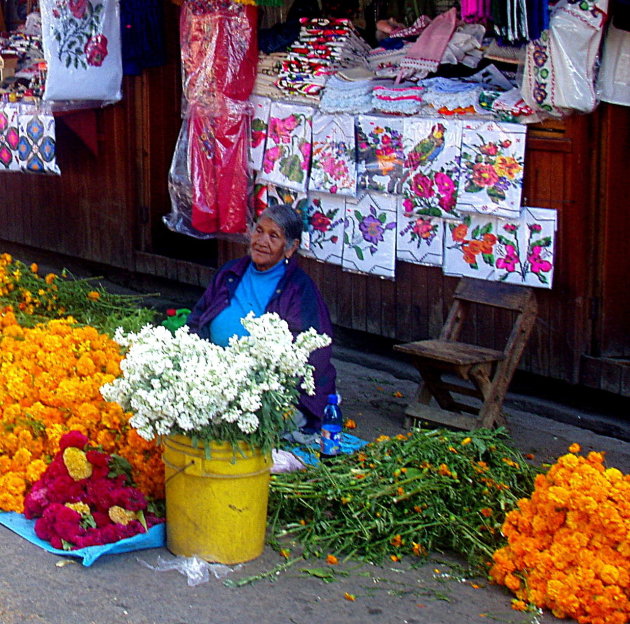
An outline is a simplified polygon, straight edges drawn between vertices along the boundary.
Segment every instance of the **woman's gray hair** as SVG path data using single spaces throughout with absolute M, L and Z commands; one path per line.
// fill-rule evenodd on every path
M 258 217 L 258 221 L 264 218 L 268 218 L 275 222 L 281 229 L 286 239 L 286 249 L 288 250 L 293 244 L 296 239 L 300 242 L 302 231 L 302 221 L 300 217 L 290 204 L 278 204 L 267 207 Z

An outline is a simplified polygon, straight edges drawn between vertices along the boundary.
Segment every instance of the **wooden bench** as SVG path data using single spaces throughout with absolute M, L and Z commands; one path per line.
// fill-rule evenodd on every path
M 536 319 L 537 305 L 533 289 L 502 283 L 462 278 L 455 291 L 453 303 L 438 339 L 418 341 L 394 346 L 395 350 L 409 356 L 421 375 L 421 381 L 414 400 L 406 409 L 405 425 L 410 426 L 414 420 L 425 420 L 455 428 L 469 430 L 481 427 L 489 428 L 506 424 L 501 411 L 506 393 Z M 515 312 L 513 327 L 502 351 L 461 342 L 458 340 L 467 317 L 473 304 Z M 467 396 L 481 400 L 481 405 L 466 401 Z M 443 379 L 443 375 L 456 376 L 455 382 Z

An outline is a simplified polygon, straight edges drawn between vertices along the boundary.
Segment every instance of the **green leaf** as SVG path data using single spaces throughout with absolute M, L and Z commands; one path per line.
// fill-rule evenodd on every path
M 76 549 L 72 543 L 65 540 L 61 539 L 62 545 L 62 549 L 68 551 Z
M 385 213 L 381 213 L 378 217 L 379 221 L 384 224 L 386 222 L 387 218 L 386 214 Z
M 548 284 L 548 280 L 546 276 L 544 274 L 540 273 L 536 273 L 537 276 L 539 281 L 544 284 Z
M 264 120 L 257 118 L 256 118 L 251 122 L 251 127 L 253 131 L 265 131 L 267 128 L 267 124 Z
M 492 224 L 493 223 L 489 222 L 482 228 L 481 227 L 480 234 L 483 236 L 485 234 L 491 233 L 492 231 Z
M 476 226 L 473 230 L 471 234 L 471 238 L 476 239 L 479 237 L 480 231 L 480 226 Z
M 355 210 L 354 213 L 355 219 L 360 222 L 363 218 L 363 216 L 361 212 L 357 210 Z
M 136 514 L 138 520 L 144 528 L 145 532 L 148 531 L 148 527 L 145 516 L 143 510 L 139 510 Z
M 481 253 L 484 262 L 490 266 L 494 267 L 494 265 L 495 259 L 493 254 L 489 254 Z
M 301 160 L 299 156 L 295 154 L 287 158 L 281 160 L 280 172 L 288 179 L 297 183 L 301 183 L 304 178 L 304 171 L 301 166 Z
M 551 245 L 551 237 L 545 237 L 536 241 L 532 242 L 530 246 L 533 248 L 536 247 L 547 247 Z
M 362 248 L 358 246 L 354 246 L 354 249 L 358 258 L 363 261 L 364 259 L 364 254 Z
M 331 568 L 304 568 L 300 570 L 303 573 L 320 579 L 326 582 L 335 582 L 335 571 Z
M 514 243 L 515 242 L 511 240 L 504 236 L 499 234 L 498 236 L 498 240 L 501 244 L 506 245 L 513 245 Z
M 488 187 L 487 192 L 489 197 L 493 203 L 498 204 L 505 200 L 506 196 L 504 191 L 495 187 Z
M 468 181 L 465 186 L 464 190 L 469 193 L 476 193 L 481 191 L 482 189 L 483 188 L 477 185 L 472 181 Z

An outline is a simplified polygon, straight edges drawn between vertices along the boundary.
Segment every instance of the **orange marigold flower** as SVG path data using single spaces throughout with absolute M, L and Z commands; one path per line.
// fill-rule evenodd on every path
M 283 558 L 288 559 L 290 555 L 290 550 L 286 549 L 280 549 L 279 553 Z
M 400 547 L 403 543 L 403 540 L 400 534 L 396 534 L 390 541 L 390 544 L 396 547 Z
M 345 423 L 344 424 L 345 428 L 350 429 L 356 429 L 357 425 L 355 421 L 352 419 L 346 419 Z
M 577 443 L 572 443 L 568 448 L 569 452 L 572 453 L 576 454 L 580 452 L 581 450 L 581 446 Z
M 30 265 L 30 269 L 33 273 L 37 273 L 39 268 L 37 264 L 38 263 L 33 263 Z
M 492 514 L 493 513 L 491 508 L 486 508 L 488 507 L 480 509 L 480 513 L 485 517 L 490 517 Z
M 328 554 L 326 558 L 326 562 L 331 565 L 335 565 L 338 564 L 338 558 L 335 556 L 331 554 Z
M 346 592 L 344 594 L 344 599 L 348 600 L 349 601 L 354 601 L 356 600 L 356 596 L 353 594 Z
M 392 554 L 391 556 L 390 554 L 390 559 L 394 562 L 398 562 L 400 561 L 400 557 L 396 555 Z
M 447 465 L 442 463 L 443 464 L 440 464 L 438 469 L 438 473 L 443 476 L 452 476 L 452 472 L 450 470 Z
M 519 611 L 523 611 L 527 610 L 527 603 L 522 600 L 518 599 L 513 599 L 511 602 L 511 608 L 514 610 Z
M 462 445 L 467 445 L 471 443 L 472 442 L 472 438 L 468 437 L 465 437 L 461 442 Z
M 87 298 L 92 301 L 96 301 L 100 299 L 101 295 L 98 291 L 91 291 L 87 293 Z

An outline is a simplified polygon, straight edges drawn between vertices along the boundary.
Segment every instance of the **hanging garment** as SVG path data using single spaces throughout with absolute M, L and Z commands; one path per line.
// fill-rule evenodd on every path
M 41 0 L 40 5 L 42 16 L 42 40 L 47 69 L 46 87 L 42 98 L 47 101 L 77 100 L 115 103 L 121 99 L 122 66 L 119 10 L 117 0 L 85 0 L 80 2 Z
M 357 157 L 357 167 L 358 189 L 396 194 L 400 194 L 402 190 L 402 167 L 404 158 L 403 147 L 403 119 L 399 118 L 367 115 L 358 115 L 356 123 Z
M 499 220 L 495 217 L 486 215 L 466 215 L 461 223 L 448 221 L 445 223 L 444 240 L 444 254 L 443 271 L 445 275 L 471 277 L 493 281 L 495 277 L 495 247 L 497 243 L 497 237 L 496 233 Z
M 192 187 L 192 226 L 203 233 L 217 232 L 240 235 L 246 231 L 248 211 L 248 170 L 247 166 L 251 117 L 246 103 L 239 106 L 235 101 L 221 109 L 210 109 L 197 105 L 189 106 L 189 158 Z
M 597 57 L 606 17 L 607 0 L 585 0 L 580 4 L 560 0 L 552 12 L 549 30 L 543 32 L 541 38 L 528 44 L 524 69 L 522 89 L 524 99 L 534 109 L 559 117 L 573 110 L 592 113 L 598 102 L 594 84 Z
M 625 106 L 630 106 L 630 31 L 618 29 L 610 22 L 606 34 L 597 83 L 597 90 L 602 101 Z
M 159 66 L 166 63 L 166 52 L 164 34 L 163 3 L 158 0 L 120 0 L 121 39 L 123 71 L 124 75 L 138 75 L 146 68 Z
M 188 1 L 182 7 L 180 18 L 180 38 L 184 96 L 188 102 L 206 103 L 217 98 L 228 98 L 239 101 L 248 100 L 255 81 L 258 56 L 256 33 L 257 15 L 257 7 L 235 3 L 204 3 Z
M 303 254 L 317 260 L 341 266 L 342 261 L 345 207 L 346 203 L 344 197 L 325 193 L 308 193 L 308 245 Z
M 249 163 L 254 170 L 261 171 L 263 160 L 268 128 L 268 122 L 271 103 L 270 98 L 256 95 L 251 95 L 250 100 L 253 106 L 253 112 L 251 132 L 251 141 L 249 155 Z
M 401 70 L 398 77 L 401 78 L 408 73 L 415 73 L 422 77 L 436 71 L 443 56 L 449 41 L 456 27 L 457 15 L 456 9 L 452 8 L 434 19 L 422 32 L 415 43 L 407 50 L 406 55 L 401 61 Z

